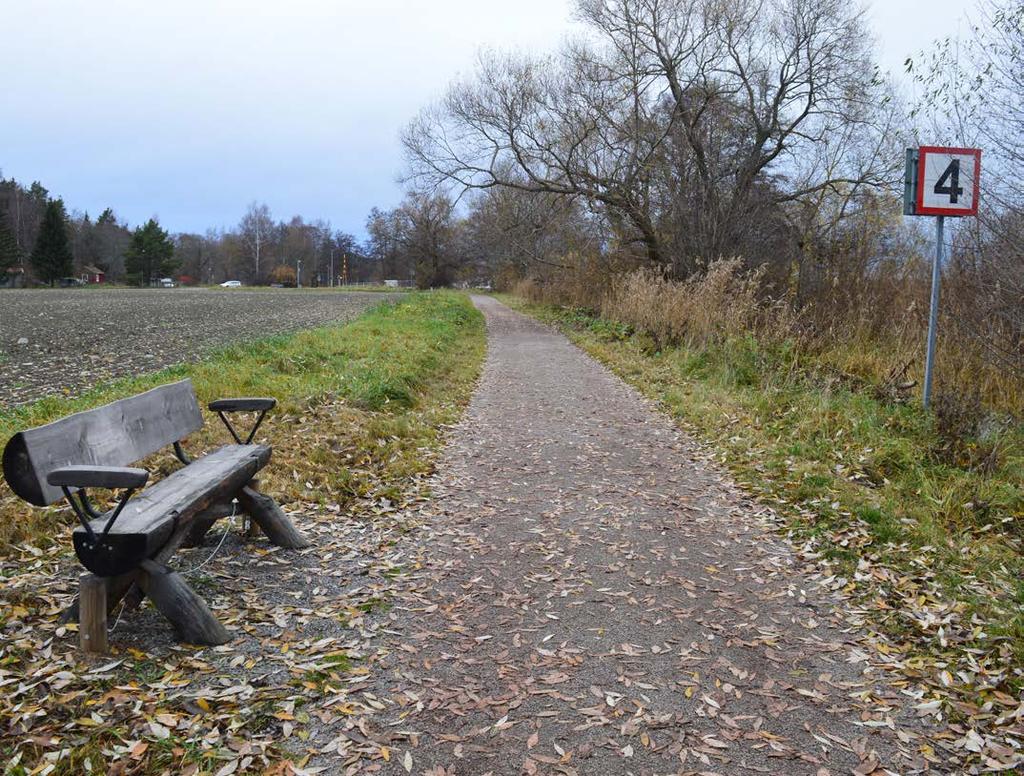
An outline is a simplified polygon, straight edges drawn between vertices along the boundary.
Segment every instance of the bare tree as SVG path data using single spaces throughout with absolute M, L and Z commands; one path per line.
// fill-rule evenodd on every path
M 898 172 L 899 153 L 892 154 L 886 143 L 896 125 L 888 91 L 870 62 L 870 41 L 858 9 L 843 0 L 578 0 L 578 13 L 591 31 L 591 39 L 566 47 L 558 56 L 542 60 L 491 54 L 482 57 L 475 79 L 455 84 L 441 103 L 426 110 L 409 126 L 403 140 L 415 175 L 436 184 L 446 182 L 469 188 L 501 187 L 581 198 L 609 219 L 625 243 L 638 242 L 651 262 L 688 274 L 700 261 L 749 249 L 764 223 L 784 221 L 789 203 L 806 202 L 820 192 L 891 185 Z
M 261 260 L 266 245 L 269 241 L 274 229 L 274 225 L 269 208 L 265 203 L 258 204 L 254 201 L 249 206 L 239 225 L 239 234 L 253 264 L 253 282 L 258 283 L 262 280 L 261 267 Z
M 454 202 L 444 195 L 410 191 L 397 211 L 398 241 L 414 269 L 417 287 L 426 288 L 450 286 L 455 282 L 461 262 L 457 249 L 456 235 L 457 225 L 454 218 Z
M 413 268 L 405 262 L 405 257 L 401 249 L 400 237 L 401 221 L 398 209 L 383 211 L 375 207 L 367 218 L 366 227 L 368 235 L 368 253 L 381 265 L 382 279 L 405 280 L 413 280 Z
M 603 235 L 597 220 L 588 217 L 581 200 L 552 194 L 536 194 L 516 189 L 499 187 L 477 192 L 470 201 L 462 236 L 464 253 L 473 266 L 476 277 L 482 280 L 502 278 L 506 281 L 532 274 L 544 274 L 556 270 L 575 269 L 578 257 L 600 255 Z
M 1024 217 L 1024 3 L 1020 0 L 987 0 L 980 5 L 977 23 L 969 26 L 966 36 L 938 41 L 928 53 L 906 63 L 924 90 L 917 110 L 921 135 L 984 149 L 979 218 L 960 221 L 952 248 L 949 279 L 954 284 L 948 311 L 959 332 L 984 347 L 990 357 L 1017 374 L 1024 374 Z

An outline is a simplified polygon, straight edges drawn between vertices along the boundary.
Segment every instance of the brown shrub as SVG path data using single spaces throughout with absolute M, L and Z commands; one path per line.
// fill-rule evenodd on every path
M 698 345 L 751 332 L 775 342 L 795 332 L 795 319 L 784 305 L 763 296 L 762 271 L 744 272 L 741 259 L 727 259 L 712 264 L 708 270 L 684 280 L 672 280 L 656 270 L 642 269 L 614 278 L 599 307 L 603 316 L 626 324 L 650 336 L 658 347 L 682 342 Z
M 535 302 L 582 308 L 624 324 L 649 337 L 656 349 L 677 343 L 698 346 L 750 333 L 766 344 L 791 340 L 801 355 L 808 356 L 827 371 L 892 400 L 907 400 L 922 382 L 929 306 L 930 266 L 920 256 L 876 266 L 871 272 L 816 287 L 812 297 L 782 299 L 772 296 L 762 270 L 746 271 L 740 258 L 715 261 L 706 271 L 678 281 L 655 269 L 616 267 L 606 262 L 573 257 L 571 267 L 522 279 L 512 288 L 515 294 Z M 965 319 L 984 320 L 986 305 L 955 276 L 944 278 L 937 358 L 936 389 L 961 396 L 966 404 L 976 394 L 985 408 L 1024 415 L 1024 376 L 963 330 Z M 1011 333 L 991 326 L 985 334 L 1020 350 Z
M 516 295 L 534 302 L 574 308 L 581 308 L 599 314 L 607 290 L 624 271 L 624 266 L 600 257 L 571 254 L 563 258 L 564 266 L 530 275 L 520 280 L 512 286 L 512 292 Z

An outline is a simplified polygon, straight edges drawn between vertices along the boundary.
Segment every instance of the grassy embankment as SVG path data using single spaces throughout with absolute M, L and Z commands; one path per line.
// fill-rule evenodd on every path
M 39 425 L 174 380 L 191 377 L 201 404 L 224 396 L 274 396 L 280 402 L 261 429 L 260 437 L 274 446 L 274 460 L 261 475 L 268 489 L 286 503 L 293 500 L 346 502 L 364 496 L 396 497 L 410 478 L 430 466 L 426 454 L 443 424 L 453 421 L 477 374 L 486 342 L 482 319 L 466 297 L 453 293 L 422 293 L 397 304 L 382 304 L 350 323 L 271 337 L 227 347 L 202 360 L 134 378 L 117 380 L 74 399 L 52 397 L 0 413 L 0 449 L 18 429 Z M 62 509 L 60 516 L 22 504 L 5 486 L 0 486 L 0 549 L 25 540 L 43 544 L 54 540 L 65 542 L 70 510 Z M 216 416 L 208 416 L 205 428 L 186 442 L 186 448 L 196 453 L 227 442 L 226 433 Z M 170 451 L 146 463 L 154 472 L 162 474 L 177 468 Z
M 845 588 L 868 612 L 868 620 L 902 645 L 906 656 L 930 655 L 955 681 L 974 708 L 993 698 L 992 689 L 1020 689 L 1024 657 L 1024 560 L 1020 548 L 1024 525 L 1024 430 L 1018 423 L 990 429 L 971 439 L 954 439 L 915 400 L 900 402 L 886 399 L 859 380 L 844 380 L 836 376 L 834 353 L 820 360 L 785 345 L 762 346 L 752 337 L 737 336 L 695 347 L 682 344 L 658 348 L 646 335 L 583 311 L 530 303 L 511 295 L 502 300 L 562 329 L 579 346 L 666 408 L 683 426 L 712 445 L 737 479 L 782 514 L 794 539 L 827 559 Z

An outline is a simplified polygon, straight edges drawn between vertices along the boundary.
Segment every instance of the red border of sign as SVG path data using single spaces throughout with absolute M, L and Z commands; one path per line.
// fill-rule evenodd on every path
M 958 216 L 977 216 L 980 190 L 981 155 L 981 149 L 934 146 L 921 146 L 919 149 L 917 190 L 915 200 L 915 215 Z M 924 189 L 925 167 L 926 158 L 929 153 L 939 153 L 963 155 L 971 155 L 975 157 L 973 205 L 971 210 L 952 208 L 924 207 Z

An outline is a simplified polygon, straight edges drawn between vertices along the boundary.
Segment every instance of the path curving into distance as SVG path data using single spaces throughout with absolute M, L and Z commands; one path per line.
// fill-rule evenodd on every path
M 838 602 L 802 574 L 791 550 L 771 532 L 759 512 L 697 446 L 638 394 L 555 332 L 485 296 L 474 300 L 488 320 L 489 354 L 478 391 L 443 455 L 432 500 L 409 539 L 411 561 L 397 579 L 368 684 L 361 688 L 369 718 L 321 731 L 314 743 L 353 766 L 352 772 L 451 774 L 826 774 L 913 773 L 927 768 L 919 752 L 923 730 L 898 680 L 870 667 L 868 654 L 833 612 Z

